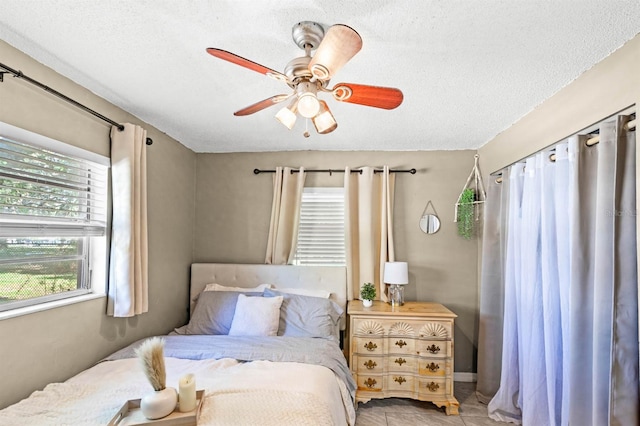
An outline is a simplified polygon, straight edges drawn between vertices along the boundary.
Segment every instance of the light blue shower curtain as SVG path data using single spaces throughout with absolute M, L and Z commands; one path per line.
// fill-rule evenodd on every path
M 509 180 L 507 215 L 504 271 L 504 311 L 500 387 L 488 406 L 490 418 L 533 426 L 556 425 L 637 425 L 639 421 L 638 380 L 638 309 L 636 264 L 635 187 L 635 133 L 623 130 L 627 117 L 622 116 L 600 125 L 600 143 L 591 147 L 585 146 L 586 136 L 575 136 L 555 147 L 556 162 L 549 161 L 549 152 L 541 152 L 521 163 L 511 166 L 505 173 Z

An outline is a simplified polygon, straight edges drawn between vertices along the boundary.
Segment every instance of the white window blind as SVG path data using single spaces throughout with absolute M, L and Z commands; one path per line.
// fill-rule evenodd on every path
M 9 237 L 23 235 L 25 227 L 32 229 L 37 222 L 36 232 L 43 236 L 63 233 L 67 235 L 104 235 L 106 222 L 107 167 L 89 161 L 60 154 L 38 147 L 29 145 L 0 136 L 0 217 L 3 221 L 0 236 Z
M 95 238 L 105 236 L 107 220 L 108 159 L 22 129 L 0 123 L 0 311 L 88 293 L 92 290 L 90 272 L 91 248 Z
M 337 266 L 345 266 L 344 207 L 344 193 L 343 188 L 315 188 L 304 188 L 301 207 L 298 239 L 294 263 L 298 265 Z

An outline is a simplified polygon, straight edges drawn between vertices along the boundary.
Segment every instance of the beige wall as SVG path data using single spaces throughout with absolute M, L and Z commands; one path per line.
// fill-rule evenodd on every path
M 300 152 L 214 154 L 197 154 L 196 228 L 194 262 L 211 262 L 264 263 L 272 196 L 272 174 L 254 175 L 253 169 L 272 169 L 277 166 L 342 169 L 346 166 L 381 166 L 386 164 L 394 168 L 417 168 L 417 175 L 397 174 L 396 189 L 394 226 L 396 259 L 409 262 L 410 284 L 406 289 L 406 300 L 433 301 L 442 303 L 459 315 L 456 324 L 455 370 L 459 372 L 472 372 L 475 368 L 475 348 L 477 321 L 477 241 L 458 238 L 453 220 L 454 205 L 473 165 L 475 151 L 399 152 L 330 152 L 304 151 Z M 431 200 L 442 222 L 441 230 L 433 235 L 424 235 L 417 225 L 428 199 Z M 308 174 L 305 186 L 343 186 L 343 174 Z
M 142 124 L 155 142 L 148 149 L 149 268 L 149 313 L 130 319 L 116 319 L 106 316 L 106 297 L 0 321 L 0 375 L 2 382 L 0 389 L 0 408 L 17 401 L 50 382 L 64 380 L 95 363 L 103 357 L 133 341 L 149 335 L 165 333 L 185 322 L 187 317 L 189 266 L 192 261 L 196 155 L 179 143 L 40 64 L 0 40 L 0 61 L 94 109 L 115 121 Z M 0 120 L 19 127 L 108 156 L 110 125 L 57 99 L 44 91 L 5 74 L 5 81 L 0 84 Z

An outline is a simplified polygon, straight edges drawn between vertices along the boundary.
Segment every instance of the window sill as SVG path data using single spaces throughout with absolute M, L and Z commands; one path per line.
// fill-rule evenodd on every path
M 43 311 L 69 305 L 105 297 L 105 294 L 95 293 L 87 294 L 38 304 L 30 306 L 13 309 L 6 311 L 0 313 L 0 321 L 3 320 L 21 316 Z

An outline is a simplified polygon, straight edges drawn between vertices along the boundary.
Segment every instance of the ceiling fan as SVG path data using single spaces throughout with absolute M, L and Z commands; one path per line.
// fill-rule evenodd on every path
M 329 80 L 362 48 L 362 39 L 356 31 L 346 25 L 338 24 L 332 26 L 325 32 L 320 24 L 309 21 L 303 21 L 293 25 L 292 36 L 297 46 L 305 51 L 305 56 L 295 58 L 286 64 L 284 74 L 224 50 L 216 48 L 206 48 L 207 52 L 214 56 L 286 83 L 294 91 L 288 94 L 279 94 L 255 103 L 235 112 L 234 116 L 244 116 L 252 114 L 271 106 L 291 99 L 288 105 L 276 113 L 276 118 L 289 129 L 293 128 L 298 114 L 305 118 L 311 119 L 318 133 L 327 134 L 336 129 L 337 123 L 326 102 L 318 98 L 318 93 L 330 93 L 336 101 L 386 109 L 394 109 L 402 103 L 403 95 L 400 89 L 349 83 L 339 83 L 329 88 Z M 305 131 L 304 136 L 309 138 L 309 132 Z M 315 55 L 310 56 L 315 49 Z

